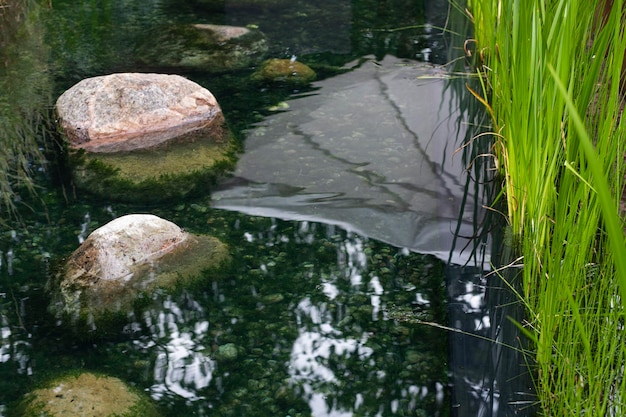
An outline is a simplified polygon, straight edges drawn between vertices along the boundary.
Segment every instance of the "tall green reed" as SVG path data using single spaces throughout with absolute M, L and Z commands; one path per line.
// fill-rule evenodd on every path
M 618 211 L 623 184 L 624 130 L 621 114 L 620 78 L 626 43 L 622 27 L 624 21 L 622 0 L 615 0 L 606 19 L 600 12 L 605 6 L 604 1 L 562 0 L 473 0 L 470 7 L 482 61 L 477 70 L 483 81 L 481 91 L 472 90 L 492 115 L 493 157 L 501 173 L 503 195 L 506 200 L 508 221 L 523 259 L 523 302 L 527 309 L 526 332 L 535 343 L 535 371 L 538 397 L 545 415 L 621 415 L 626 392 L 623 375 L 626 347 L 623 328 L 626 293 L 626 250 L 622 223 Z

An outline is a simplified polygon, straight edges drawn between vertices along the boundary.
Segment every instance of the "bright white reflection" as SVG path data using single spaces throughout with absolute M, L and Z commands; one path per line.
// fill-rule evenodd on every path
M 369 286 L 373 293 L 371 296 L 371 303 L 373 308 L 372 311 L 372 320 L 378 320 L 378 315 L 381 310 L 381 302 L 380 298 L 384 291 L 379 279 L 377 276 L 373 276 L 369 283 Z
M 5 363 L 11 361 L 15 362 L 17 365 L 17 372 L 20 374 L 32 375 L 32 367 L 30 363 L 30 358 L 29 353 L 31 348 L 31 344 L 24 340 L 18 340 L 14 337 L 8 320 L 5 316 L 1 316 L 0 329 L 0 363 Z
M 11 334 L 11 331 L 9 327 L 2 327 L 0 330 L 1 331 L 0 340 L 0 363 L 8 362 L 11 358 L 11 347 L 8 341 Z
M 156 319 L 148 313 L 145 317 L 146 322 L 154 336 L 161 339 L 160 344 L 161 350 L 157 356 L 154 367 L 154 383 L 150 389 L 151 395 L 155 400 L 160 400 L 165 394 L 172 393 L 192 401 L 203 399 L 195 393 L 211 384 L 216 363 L 205 354 L 205 348 L 200 342 L 208 330 L 210 324 L 206 321 L 197 321 L 191 331 L 179 331 L 179 325 L 185 325 L 184 311 L 174 301 L 168 300 L 164 303 L 165 309 L 157 314 Z M 136 341 L 143 349 L 152 348 L 157 344 L 153 341 L 147 342 Z M 194 309 L 202 309 L 197 304 Z
M 367 392 L 355 392 L 352 398 L 345 398 L 351 390 L 343 388 L 350 378 L 350 368 L 333 366 L 338 361 L 359 363 L 371 369 L 368 376 L 372 384 L 378 384 L 388 378 L 384 370 L 376 368 L 376 353 L 372 347 L 366 345 L 371 333 L 345 328 L 344 319 L 353 314 L 349 309 L 361 307 L 342 304 L 342 300 L 349 299 L 354 296 L 368 296 L 372 309 L 370 321 L 387 320 L 384 301 L 385 288 L 379 276 L 368 273 L 368 259 L 363 238 L 350 234 L 339 246 L 337 252 L 338 273 L 320 275 L 322 297 L 312 296 L 301 299 L 295 309 L 298 335 L 292 346 L 289 364 L 290 383 L 299 390 L 303 399 L 308 403 L 313 417 L 351 417 L 359 414 L 365 405 L 371 406 L 371 398 L 365 399 L 364 394 L 381 400 L 379 408 L 372 415 L 381 415 L 387 410 L 396 413 L 405 407 L 416 408 L 419 401 L 429 394 L 427 387 L 407 386 L 396 399 L 382 400 L 384 386 Z M 415 297 L 427 306 L 429 301 L 419 294 Z M 304 224 L 298 232 L 305 233 L 310 225 Z M 438 385 L 437 401 L 440 396 Z
M 339 417 L 348 417 L 353 415 L 353 410 L 342 410 L 331 408 L 327 404 L 325 394 L 316 390 L 322 383 L 334 383 L 338 382 L 334 372 L 323 364 L 332 354 L 339 355 L 347 355 L 356 354 L 362 362 L 374 353 L 371 348 L 365 346 L 368 337 L 364 334 L 360 340 L 349 338 L 341 339 L 341 332 L 332 326 L 330 316 L 325 308 L 325 304 L 317 305 L 312 304 L 309 298 L 305 298 L 299 304 L 297 308 L 298 323 L 300 327 L 298 337 L 295 341 L 292 348 L 289 370 L 292 382 L 301 386 L 311 409 L 312 416 Z M 316 331 L 306 331 L 307 326 L 304 322 L 315 324 Z M 355 400 L 355 405 L 363 402 L 358 396 Z

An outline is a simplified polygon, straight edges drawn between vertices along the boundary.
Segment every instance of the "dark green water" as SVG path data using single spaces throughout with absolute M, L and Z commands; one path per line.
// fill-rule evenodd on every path
M 65 371 L 88 370 L 115 376 L 147 393 L 166 416 L 438 416 L 476 414 L 490 407 L 483 394 L 452 395 L 448 332 L 415 322 L 420 320 L 447 326 L 450 312 L 463 311 L 468 329 L 487 330 L 481 276 L 461 267 L 451 267 L 435 256 L 412 252 L 398 244 L 385 243 L 322 221 L 282 220 L 212 208 L 210 194 L 154 208 L 99 200 L 75 191 L 67 181 L 51 147 L 49 162 L 41 171 L 38 199 L 23 194 L 19 221 L 7 219 L 0 238 L 0 416 L 8 414 L 15 401 L 45 379 Z M 159 71 L 138 59 L 138 51 L 164 24 L 192 22 L 258 26 L 268 37 L 271 57 L 296 56 L 316 69 L 321 80 L 335 78 L 343 65 L 366 56 L 381 60 L 387 55 L 442 64 L 449 58 L 446 41 L 433 27 L 444 25 L 448 9 L 446 1 L 251 1 L 54 1 L 35 18 L 48 52 L 46 67 L 54 97 L 83 78 L 120 71 Z M 45 286 L 48 272 L 96 228 L 123 214 L 148 212 L 163 217 L 192 232 L 213 234 L 229 245 L 233 259 L 231 267 L 200 280 L 194 287 L 154 295 L 154 305 L 132 317 L 121 335 L 79 342 L 47 313 Z M 180 72 L 211 90 L 218 98 L 227 120 L 245 148 L 246 129 L 268 118 L 267 108 L 290 98 L 315 93 L 315 89 L 262 88 L 246 81 L 253 68 L 218 74 L 168 68 L 167 72 Z M 473 386 L 491 378 L 471 369 L 457 378 Z M 390 218 L 402 208 L 376 211 L 376 215 Z M 459 364 L 483 361 L 485 352 Z M 497 405 L 484 415 L 497 415 Z M 453 349 L 467 351 L 467 345 Z
M 387 415 L 411 415 L 420 410 L 427 415 L 447 415 L 446 334 L 440 330 L 410 323 L 416 312 L 422 320 L 445 322 L 445 290 L 442 279 L 443 264 L 433 257 L 415 254 L 361 237 L 332 226 L 303 222 L 287 222 L 210 210 L 196 204 L 152 211 L 195 231 L 211 232 L 229 244 L 235 261 L 232 267 L 213 276 L 205 276 L 194 287 L 169 294 L 154 294 L 155 307 L 132 319 L 121 336 L 112 341 L 100 340 L 77 344 L 69 333 L 64 332 L 44 310 L 46 299 L 42 289 L 45 272 L 25 253 L 15 253 L 10 278 L 4 269 L 2 308 L 2 387 L 0 401 L 6 406 L 42 378 L 68 370 L 92 370 L 114 375 L 147 391 L 168 415 L 262 416 L 277 415 Z M 111 217 L 106 209 L 91 209 L 91 228 Z M 238 357 L 227 360 L 220 355 L 220 347 L 235 345 Z M 22 277 L 23 285 L 7 282 Z

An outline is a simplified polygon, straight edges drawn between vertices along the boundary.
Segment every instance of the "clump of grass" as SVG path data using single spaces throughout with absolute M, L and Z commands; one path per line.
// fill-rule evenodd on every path
M 34 178 L 35 170 L 43 164 L 45 159 L 41 147 L 41 139 L 45 131 L 47 110 L 50 100 L 50 81 L 47 74 L 47 53 L 43 40 L 42 23 L 39 18 L 37 3 L 31 0 L 18 0 L 10 2 L 0 0 L 0 208 L 0 222 L 10 216 L 16 214 L 20 192 L 34 193 L 35 187 Z
M 626 362 L 624 323 L 624 303 L 626 299 L 626 249 L 622 223 L 618 209 L 623 186 L 624 134 L 620 81 L 626 41 L 622 27 L 626 20 L 622 1 L 544 0 L 474 0 L 470 6 L 482 61 L 478 71 L 483 81 L 481 91 L 471 91 L 486 107 L 492 118 L 493 155 L 502 178 L 502 187 L 507 207 L 507 218 L 523 259 L 523 299 L 529 318 L 524 325 L 525 332 L 535 343 L 535 371 L 538 395 L 544 415 L 622 415 L 626 392 L 623 370 Z M 602 15 L 605 5 L 610 12 Z

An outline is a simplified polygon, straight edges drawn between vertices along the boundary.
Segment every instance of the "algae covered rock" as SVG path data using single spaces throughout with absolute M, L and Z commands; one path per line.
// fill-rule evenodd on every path
M 96 154 L 84 152 L 70 153 L 69 165 L 72 172 L 72 181 L 76 188 L 92 195 L 112 200 L 135 203 L 156 203 L 173 201 L 190 196 L 210 193 L 222 178 L 229 176 L 235 168 L 238 148 L 235 144 L 214 144 L 197 142 L 197 143 L 178 144 L 174 147 L 125 153 Z
M 261 61 L 266 55 L 269 49 L 267 40 L 264 34 L 257 29 L 246 27 L 209 24 L 193 24 L 189 25 L 173 25 L 163 28 L 152 38 L 148 44 L 139 48 L 139 57 L 143 64 L 149 67 L 163 67 L 193 70 L 201 70 L 205 72 L 218 73 L 242 69 L 252 66 Z
M 97 229 L 74 251 L 50 280 L 48 286 L 52 301 L 49 308 L 50 312 L 58 318 L 69 318 L 72 323 L 87 324 L 87 330 L 97 330 L 100 325 L 107 324 L 118 316 L 123 318 L 132 310 L 135 302 L 141 297 L 148 297 L 156 289 L 170 289 L 199 277 L 203 271 L 219 268 L 229 259 L 227 247 L 213 236 L 195 235 L 184 231 L 173 223 L 150 214 L 131 214 L 116 219 Z
M 232 343 L 226 343 L 228 344 L 220 345 L 215 353 L 215 358 L 219 361 L 233 361 L 237 359 L 238 355 L 238 349 L 236 345 Z
M 88 373 L 82 373 L 77 375 L 68 375 L 54 379 L 41 388 L 28 393 L 18 406 L 16 416 L 25 417 L 83 417 L 158 417 L 159 414 L 146 395 L 130 387 L 122 381 L 113 377 Z
M 316 79 L 316 74 L 309 66 L 294 59 L 270 59 L 263 62 L 260 67 L 252 76 L 252 80 L 270 83 L 280 83 L 292 86 L 303 86 L 308 84 Z
M 236 158 L 236 145 L 226 123 L 221 109 L 215 98 L 208 90 L 193 82 L 177 75 L 123 73 L 85 79 L 62 94 L 55 104 L 61 130 L 67 140 L 70 166 L 74 183 L 79 189 L 108 198 L 134 202 L 157 202 L 186 196 L 200 190 L 207 191 L 222 177 L 233 170 Z

